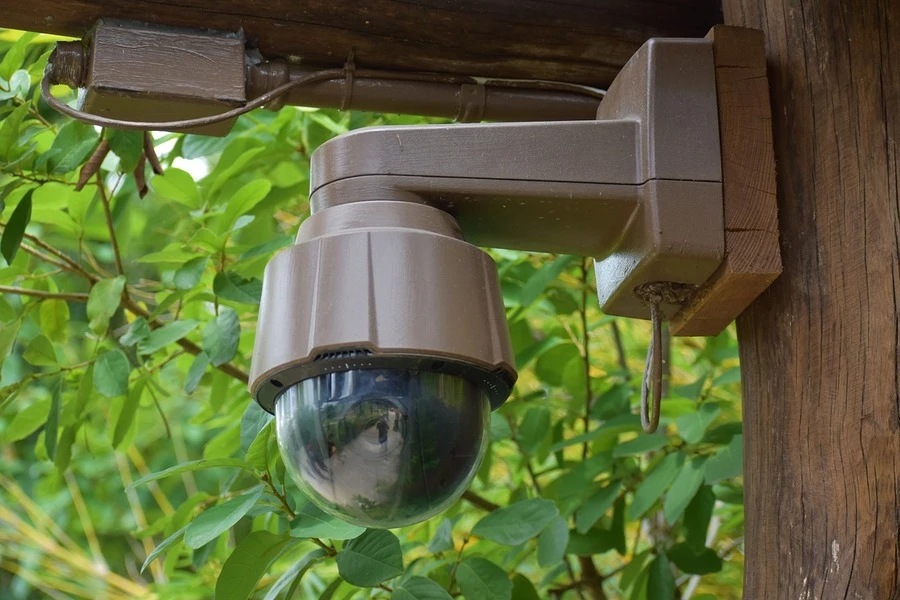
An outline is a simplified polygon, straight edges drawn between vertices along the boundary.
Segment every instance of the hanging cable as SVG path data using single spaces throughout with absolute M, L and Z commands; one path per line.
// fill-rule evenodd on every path
M 648 433 L 654 433 L 659 426 L 663 380 L 662 328 L 665 317 L 661 309 L 661 304 L 683 304 L 692 291 L 697 287 L 693 285 L 673 282 L 652 282 L 637 286 L 634 290 L 635 294 L 649 305 L 651 324 L 651 337 L 641 387 L 640 413 L 643 430 Z
M 237 117 L 262 106 L 293 88 L 306 84 L 344 76 L 344 69 L 329 69 L 310 73 L 279 86 L 264 94 L 234 109 L 218 114 L 197 118 L 164 122 L 142 121 L 127 121 L 99 116 L 70 107 L 53 96 L 50 92 L 52 65 L 48 64 L 41 82 L 41 95 L 47 104 L 61 113 L 78 120 L 97 126 L 114 128 L 122 130 L 184 130 L 211 125 Z

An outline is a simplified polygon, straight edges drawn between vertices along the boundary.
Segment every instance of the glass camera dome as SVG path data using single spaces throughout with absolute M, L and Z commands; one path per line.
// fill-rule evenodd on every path
M 477 471 L 486 448 L 490 408 L 488 399 L 478 384 L 456 375 L 417 369 L 359 369 L 329 373 L 306 379 L 286 389 L 275 405 L 277 440 L 288 472 L 301 489 L 319 508 L 349 522 L 366 527 L 394 528 L 425 520 L 450 506 L 468 486 Z

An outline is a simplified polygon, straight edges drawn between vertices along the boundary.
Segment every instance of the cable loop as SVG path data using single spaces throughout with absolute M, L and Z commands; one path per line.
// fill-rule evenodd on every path
M 664 315 L 660 307 L 662 303 L 682 305 L 696 286 L 677 282 L 652 282 L 637 286 L 634 290 L 635 294 L 649 305 L 652 332 L 642 382 L 640 411 L 643 430 L 650 434 L 657 430 L 660 418 L 663 370 L 662 331 Z M 652 401 L 652 411 L 649 409 Z
M 345 69 L 328 69 L 308 74 L 281 85 L 241 106 L 218 114 L 191 119 L 164 122 L 142 121 L 127 121 L 99 116 L 70 107 L 53 96 L 50 92 L 52 66 L 48 64 L 41 82 L 41 95 L 47 104 L 59 112 L 77 120 L 97 126 L 114 128 L 122 130 L 167 130 L 176 131 L 207 126 L 237 117 L 266 104 L 271 100 L 298 86 L 314 82 L 345 77 Z

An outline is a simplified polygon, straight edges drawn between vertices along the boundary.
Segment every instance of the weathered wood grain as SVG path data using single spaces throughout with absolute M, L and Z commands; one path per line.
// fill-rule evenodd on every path
M 782 272 L 778 241 L 778 222 L 775 195 L 775 166 L 772 151 L 771 120 L 763 37 L 758 30 L 720 26 L 713 29 L 707 37 L 713 41 L 721 141 L 726 258 L 718 270 L 688 301 L 683 309 L 671 320 L 670 329 L 674 335 L 716 335 L 737 317 Z
M 900 599 L 900 356 L 900 198 L 897 147 L 900 119 L 900 1 L 886 0 L 724 0 L 726 23 L 763 29 L 766 35 L 784 274 L 738 319 L 744 398 L 746 547 L 745 599 Z
M 341 66 L 352 50 L 360 67 L 430 71 L 496 77 L 558 80 L 607 86 L 628 59 L 646 39 L 656 36 L 699 37 L 721 20 L 720 3 L 715 0 L 569 0 L 561 3 L 548 0 L 483 0 L 475 3 L 456 0 L 376 0 L 365 2 L 342 0 L 272 0 L 266 3 L 253 0 L 31 0 L 11 3 L 0 11 L 0 26 L 81 37 L 98 18 L 130 19 L 175 26 L 236 31 L 243 28 L 251 45 L 270 58 L 294 56 L 305 62 L 326 66 Z

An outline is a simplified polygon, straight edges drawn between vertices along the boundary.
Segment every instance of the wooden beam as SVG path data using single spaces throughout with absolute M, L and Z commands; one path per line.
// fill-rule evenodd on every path
M 900 166 L 897 159 L 900 136 L 900 2 L 894 0 L 724 0 L 725 23 L 760 28 L 766 33 L 784 274 L 737 320 L 744 392 L 745 598 L 855 599 L 900 597 L 900 288 Z
M 699 288 L 670 322 L 670 332 L 679 336 L 717 335 L 743 312 L 771 283 L 782 271 L 779 244 L 774 158 L 772 152 L 771 114 L 766 69 L 764 39 L 759 30 L 722 26 L 716 26 L 707 36 L 713 43 L 721 145 L 726 258 L 719 269 Z
M 646 39 L 657 36 L 699 37 L 722 19 L 718 0 L 569 0 L 565 3 L 548 0 L 484 0 L 466 3 L 449 0 L 307 0 L 300 2 L 293 0 L 218 0 L 214 2 L 190 0 L 26 0 L 0 12 L 0 26 L 80 37 L 100 18 L 129 19 L 174 26 L 235 31 L 243 29 L 252 45 L 268 58 L 293 56 L 304 62 L 324 66 L 342 66 L 352 49 L 359 67 L 441 72 L 492 77 L 558 80 L 607 87 L 622 66 Z

